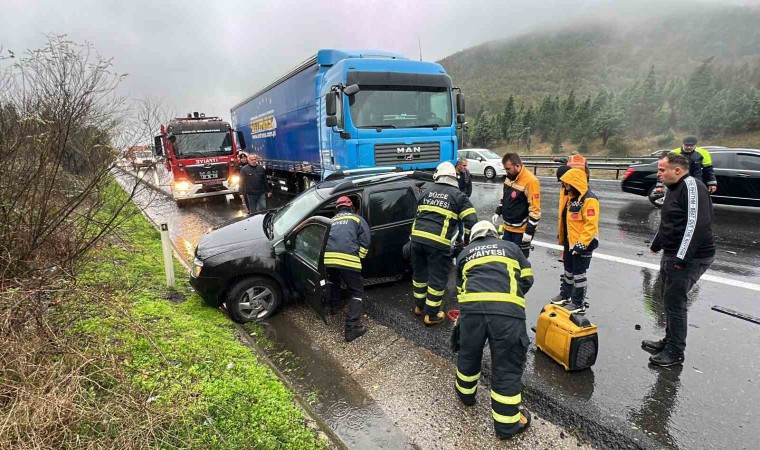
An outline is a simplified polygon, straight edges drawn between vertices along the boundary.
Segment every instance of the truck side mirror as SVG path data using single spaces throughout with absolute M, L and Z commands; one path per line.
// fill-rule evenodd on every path
M 346 95 L 353 95 L 360 91 L 360 88 L 358 84 L 353 84 L 351 85 L 346 87 L 343 91 Z
M 240 150 L 242 150 L 246 149 L 246 142 L 244 134 L 242 131 L 236 131 L 238 143 Z
M 334 115 L 328 115 L 326 118 L 325 123 L 327 127 L 334 127 L 338 125 L 338 120 L 336 116 Z
M 160 136 L 155 136 L 154 139 L 154 154 L 157 156 L 162 156 L 163 152 L 162 145 L 162 137 Z
M 325 94 L 325 104 L 326 114 L 328 117 L 336 115 L 336 100 L 335 93 L 331 91 Z
M 456 121 L 457 119 L 457 124 L 464 124 L 465 122 L 465 115 L 463 114 L 457 114 Z
M 457 114 L 465 114 L 465 99 L 464 95 L 460 91 L 456 96 L 456 104 Z

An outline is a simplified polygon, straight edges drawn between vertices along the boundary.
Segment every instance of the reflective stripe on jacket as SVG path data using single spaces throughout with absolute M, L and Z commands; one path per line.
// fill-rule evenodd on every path
M 450 248 L 452 238 L 457 231 L 459 221 L 463 222 L 465 236 L 469 235 L 471 227 L 477 222 L 477 214 L 468 197 L 456 187 L 445 183 L 435 183 L 430 189 L 423 194 L 419 201 L 415 219 L 412 228 L 412 241 L 439 248 L 446 249 Z
M 457 259 L 457 287 L 459 308 L 462 313 L 475 314 L 496 314 L 525 319 L 525 295 L 533 284 L 533 273 L 530 263 L 516 244 L 489 236 L 473 242 L 462 250 Z
M 358 271 L 362 269 L 361 261 L 368 253 L 371 237 L 369 226 L 363 218 L 351 212 L 349 208 L 341 208 L 333 218 L 333 222 L 329 234 L 324 257 L 324 266 Z
M 500 204 L 496 210 L 496 214 L 500 214 L 505 222 L 500 226 L 500 231 L 508 231 L 518 233 L 526 233 L 530 235 L 534 235 L 541 217 L 540 194 L 540 183 L 536 176 L 523 166 L 515 180 L 511 180 L 507 177 L 504 182 L 503 195 Z

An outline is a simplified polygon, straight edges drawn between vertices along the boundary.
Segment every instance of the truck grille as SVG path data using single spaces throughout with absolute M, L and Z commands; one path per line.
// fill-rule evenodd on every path
M 229 163 L 223 163 L 205 164 L 191 165 L 186 167 L 185 169 L 190 180 L 195 183 L 217 183 L 226 180 L 229 175 Z
M 410 164 L 428 162 L 438 162 L 440 159 L 440 142 L 433 143 L 401 144 L 379 144 L 374 146 L 375 154 L 375 166 L 395 166 L 405 164 Z

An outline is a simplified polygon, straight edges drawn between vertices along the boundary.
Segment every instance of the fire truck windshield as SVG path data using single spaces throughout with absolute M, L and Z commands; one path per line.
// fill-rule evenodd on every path
M 176 139 L 171 142 L 174 148 L 175 156 L 190 156 L 194 157 L 207 156 L 227 155 L 232 154 L 232 146 L 229 132 L 223 132 L 190 133 L 173 135 Z

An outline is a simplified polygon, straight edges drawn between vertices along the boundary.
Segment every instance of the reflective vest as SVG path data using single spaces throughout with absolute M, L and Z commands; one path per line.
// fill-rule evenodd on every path
M 518 233 L 526 233 L 530 235 L 534 235 L 538 224 L 541 218 L 540 193 L 540 184 L 538 179 L 527 169 L 523 167 L 515 180 L 505 179 L 502 198 L 500 203 L 495 212 L 503 217 L 504 222 L 501 226 L 500 232 L 507 231 Z
M 586 167 L 587 161 L 585 157 L 579 154 L 573 154 L 568 157 L 567 165 L 573 168 L 581 169 L 585 171 Z

